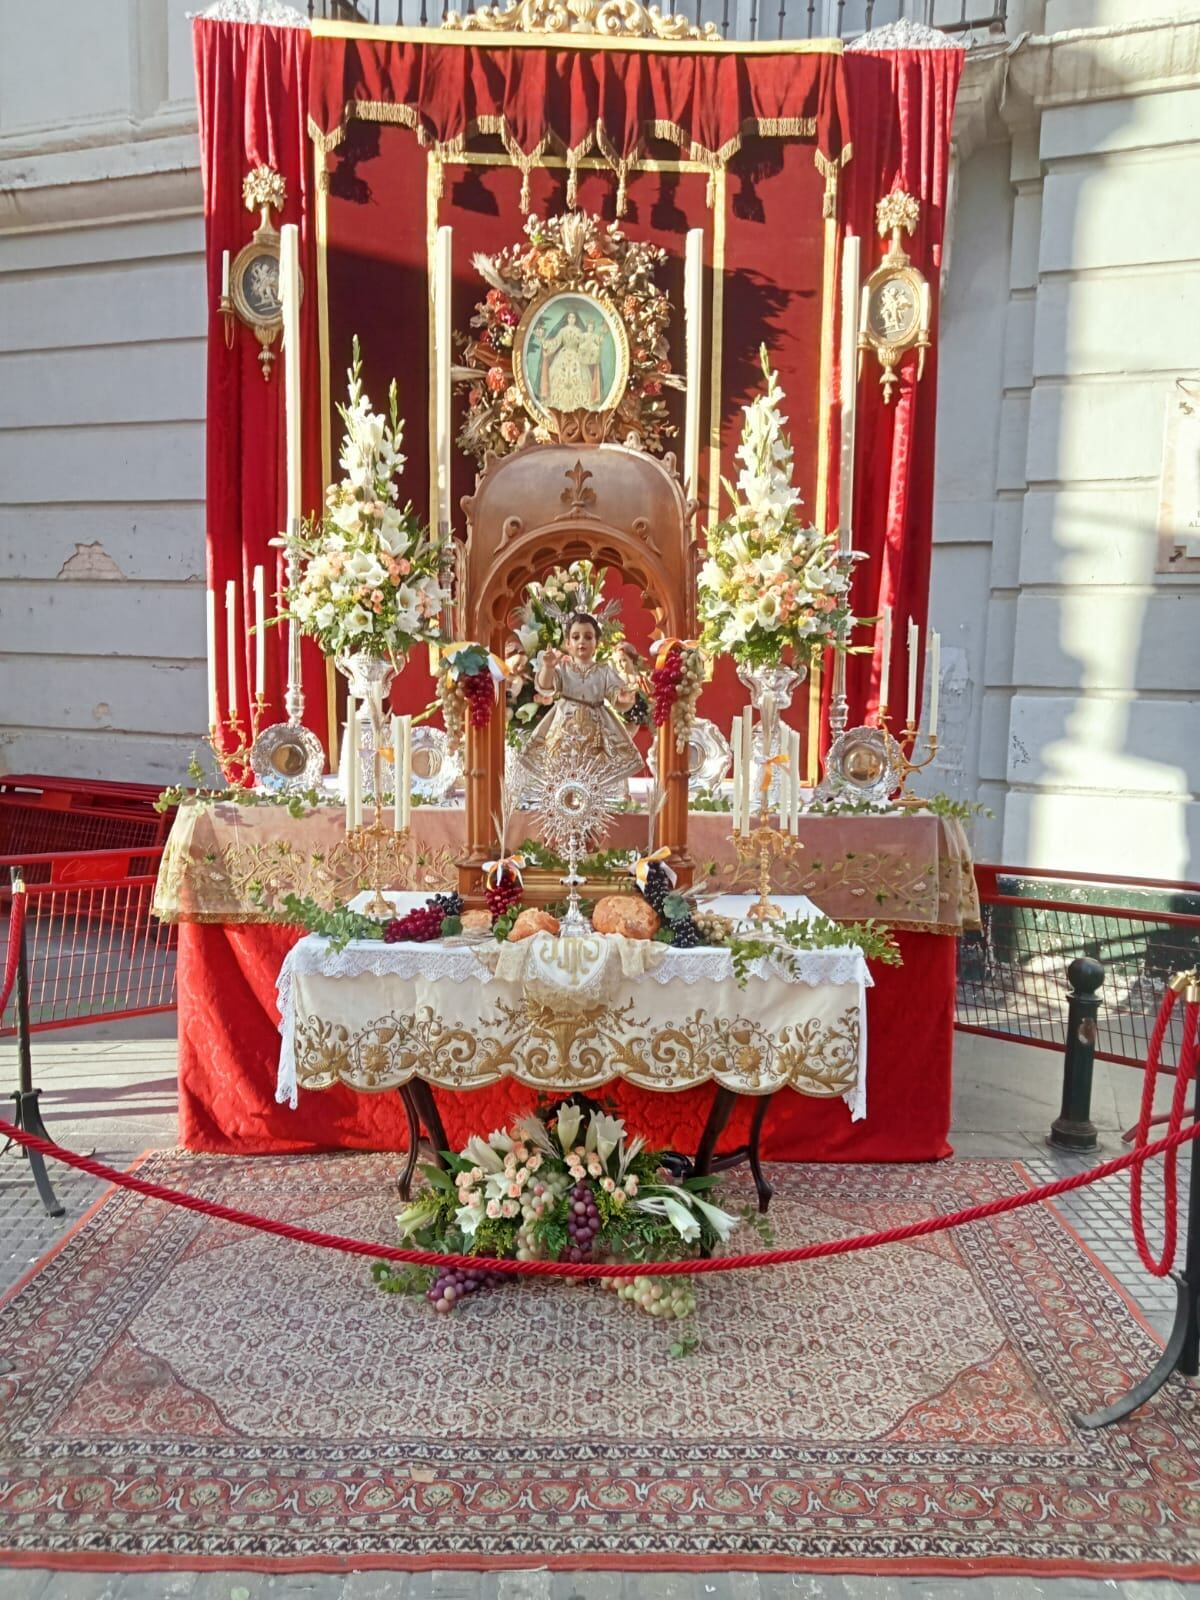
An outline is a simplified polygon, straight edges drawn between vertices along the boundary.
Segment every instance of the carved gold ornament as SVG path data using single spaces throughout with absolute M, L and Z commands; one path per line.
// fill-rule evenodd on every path
M 881 365 L 880 381 L 885 402 L 889 402 L 899 381 L 896 370 L 906 352 L 917 350 L 917 380 L 923 375 L 925 352 L 930 346 L 931 303 L 929 285 L 920 270 L 913 266 L 901 242 L 902 233 L 912 234 L 920 217 L 919 201 L 902 191 L 895 191 L 877 202 L 877 229 L 881 237 L 891 236 L 883 260 L 863 285 L 858 343 L 860 375 L 863 353 L 873 350 Z
M 654 38 L 673 41 L 709 39 L 720 40 L 720 32 L 712 21 L 696 27 L 680 13 L 664 15 L 656 5 L 644 6 L 637 0 L 517 0 L 507 7 L 484 6 L 469 14 L 447 13 L 442 26 L 451 29 L 495 32 L 592 34 L 626 38 Z
M 399 1087 L 416 1077 L 443 1089 L 477 1089 L 509 1076 L 540 1090 L 591 1090 L 617 1077 L 643 1088 L 672 1092 L 714 1080 L 738 1093 L 767 1094 L 786 1086 L 811 1097 L 832 1098 L 845 1095 L 857 1083 L 861 1019 L 857 1000 L 828 1017 L 806 1016 L 772 1030 L 746 1015 L 713 1015 L 701 1006 L 671 1022 L 637 1014 L 634 1004 L 594 1005 L 571 1014 L 527 997 L 515 1002 L 497 998 L 477 1016 L 453 1018 L 431 1005 L 385 1013 L 359 1026 L 310 1013 L 297 1013 L 293 1033 L 297 1084 L 316 1091 L 340 1082 L 358 1091 L 375 1092 Z
M 259 358 L 264 379 L 269 379 L 275 358 L 273 344 L 283 325 L 279 289 L 279 235 L 270 214 L 283 208 L 287 190 L 281 174 L 262 164 L 248 173 L 243 183 L 243 198 L 247 210 L 260 212 L 259 225 L 248 243 L 236 254 L 223 275 L 219 308 L 225 319 L 225 343 L 232 349 L 235 319 L 252 329 L 261 347 Z

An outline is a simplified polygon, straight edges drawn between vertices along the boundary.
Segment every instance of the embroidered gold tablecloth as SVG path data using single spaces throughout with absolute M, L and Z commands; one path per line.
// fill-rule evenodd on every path
M 282 1039 L 277 1099 L 295 1104 L 297 1089 L 325 1089 L 339 1082 L 366 1093 L 395 1089 L 418 1077 L 439 1088 L 471 1090 L 510 1076 L 541 1090 L 593 1090 L 617 1076 L 648 1090 L 678 1091 L 711 1080 L 740 1094 L 765 1095 L 787 1086 L 814 1097 L 845 1097 L 855 1120 L 866 1114 L 866 991 L 871 982 L 865 959 L 855 947 L 802 952 L 787 968 L 765 959 L 752 963 L 745 985 L 739 987 L 727 949 L 668 950 L 653 970 L 628 978 L 616 963 L 613 982 L 589 1005 L 560 1004 L 551 990 L 499 977 L 470 944 L 353 943 L 335 954 L 324 939 L 309 935 L 288 952 L 277 987 Z
M 342 807 L 325 805 L 296 819 L 278 804 L 252 806 L 187 802 L 179 808 L 160 867 L 153 910 L 166 922 L 253 923 L 268 920 L 288 892 L 311 897 L 330 908 L 370 885 L 367 859 L 347 844 Z M 979 906 L 969 845 L 960 822 L 928 813 L 801 817 L 799 839 L 804 848 L 789 862 L 775 864 L 774 890 L 808 896 L 830 917 L 845 922 L 877 917 L 894 928 L 954 935 L 979 926 Z M 431 891 L 454 883 L 456 860 L 463 850 L 464 812 L 454 808 L 416 807 L 409 836 L 387 844 L 388 886 Z M 725 891 L 757 887 L 752 868 L 736 863 L 728 814 L 697 812 L 689 817 L 689 845 L 700 881 Z M 644 845 L 645 817 L 632 813 L 617 816 L 607 842 L 614 847 Z M 516 847 L 536 825 L 533 816 L 518 813 L 512 845 Z

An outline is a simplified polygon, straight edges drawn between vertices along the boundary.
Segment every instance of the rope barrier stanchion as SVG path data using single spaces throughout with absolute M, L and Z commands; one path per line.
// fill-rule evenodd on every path
M 1149 1374 L 1109 1405 L 1091 1413 L 1075 1413 L 1074 1419 L 1081 1427 L 1096 1429 L 1123 1420 L 1160 1390 L 1175 1371 L 1186 1377 L 1200 1376 L 1200 1160 L 1194 1151 L 1190 1165 L 1187 1231 L 1184 1271 L 1175 1277 L 1177 1297 L 1174 1322 L 1161 1358 Z M 1146 1144 L 1163 1041 L 1176 1003 L 1184 1004 L 1183 1033 L 1168 1125 L 1168 1140 L 1179 1138 L 1187 1088 L 1196 1076 L 1198 1023 L 1200 1019 L 1200 974 L 1196 970 L 1175 974 L 1163 1000 L 1148 1051 L 1141 1107 L 1133 1155 L 1155 1148 Z M 1138 1252 L 1147 1270 L 1156 1276 L 1167 1276 L 1173 1264 L 1177 1238 L 1177 1157 L 1181 1139 L 1164 1154 L 1164 1242 L 1161 1256 L 1155 1259 L 1147 1244 L 1142 1209 L 1142 1161 L 1131 1169 L 1130 1192 L 1131 1224 Z
M 28 899 L 21 867 L 12 867 L 10 871 L 12 893 L 3 988 L 0 992 L 0 1018 L 4 1012 L 15 988 L 16 998 L 19 1081 L 12 1094 L 15 1126 L 43 1141 L 50 1142 L 40 1113 L 39 1100 L 40 1091 L 33 1086 L 27 949 L 25 934 L 25 919 Z M 65 1216 L 65 1208 L 55 1195 L 42 1152 L 26 1147 L 25 1152 L 39 1196 L 48 1215 L 55 1218 Z M 15 1142 L 9 1134 L 9 1143 Z

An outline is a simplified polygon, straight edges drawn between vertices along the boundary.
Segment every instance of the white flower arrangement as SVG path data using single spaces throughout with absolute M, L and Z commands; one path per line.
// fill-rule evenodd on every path
M 356 336 L 348 376 L 348 403 L 337 407 L 345 428 L 339 459 L 344 478 L 326 490 L 325 515 L 287 542 L 299 558 L 299 578 L 287 592 L 285 613 L 330 656 L 361 653 L 398 661 L 417 643 L 441 638 L 441 614 L 450 596 L 442 584 L 443 550 L 439 541 L 422 527 L 410 504 L 400 510 L 398 477 L 405 465 L 395 380 L 389 388 L 389 414 L 374 413 L 362 386 L 360 346 Z
M 711 653 L 727 653 L 739 664 L 758 666 L 777 664 L 789 645 L 798 664 L 808 664 L 826 648 L 844 648 L 854 620 L 849 609 L 851 562 L 839 553 L 836 537 L 801 521 L 802 496 L 792 483 L 793 451 L 780 407 L 784 397 L 764 345 L 760 353 L 766 389 L 744 410 L 745 420 L 737 457 L 740 469 L 735 487 L 724 483 L 734 509 L 708 533 L 708 556 L 698 574 L 699 609 L 702 626 L 701 648 Z

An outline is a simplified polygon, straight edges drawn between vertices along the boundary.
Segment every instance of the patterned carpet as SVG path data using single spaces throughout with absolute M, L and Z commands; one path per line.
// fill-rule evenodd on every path
M 1111 1397 L 1154 1363 L 1158 1346 L 1054 1212 L 1040 1207 L 928 1241 L 801 1267 L 707 1279 L 701 1289 L 696 1352 L 671 1359 L 672 1330 L 592 1286 L 506 1285 L 441 1318 L 421 1300 L 379 1294 L 364 1262 L 268 1238 L 122 1194 L 110 1197 L 0 1310 L 0 1346 L 13 1364 L 0 1378 L 0 1561 L 68 1566 L 425 1567 L 742 1568 L 927 1573 L 968 1570 L 1109 1576 L 1200 1576 L 1200 1434 L 1196 1393 L 1178 1381 L 1125 1427 L 1087 1435 L 1069 1415 Z M 1002 1161 L 963 1161 L 932 1167 L 774 1168 L 779 1243 L 807 1242 L 950 1210 L 1025 1186 L 1020 1169 Z M 391 1159 L 372 1155 L 247 1159 L 157 1155 L 142 1170 L 201 1194 L 333 1231 L 392 1239 Z

